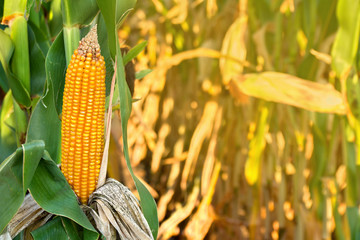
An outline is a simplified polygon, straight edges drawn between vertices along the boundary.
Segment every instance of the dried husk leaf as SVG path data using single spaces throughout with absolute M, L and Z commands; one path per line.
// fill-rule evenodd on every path
M 96 190 L 90 197 L 89 202 L 90 208 L 85 207 L 87 211 L 89 211 L 95 222 L 97 229 L 108 239 L 125 239 L 130 240 L 134 239 L 141 240 L 153 239 L 150 228 L 142 212 L 137 198 L 133 195 L 129 189 L 119 182 L 113 179 L 108 178 L 105 184 Z
M 0 240 L 12 240 L 11 236 L 9 232 L 6 232 L 1 235 L 0 236 Z
M 18 211 L 9 223 L 7 227 L 7 231 L 10 235 L 12 239 L 13 238 L 25 229 L 29 229 L 34 230 L 45 224 L 53 215 L 47 212 L 38 205 L 35 201 L 30 194 L 25 196 L 24 201 Z M 5 236 L 1 235 L 0 239 Z

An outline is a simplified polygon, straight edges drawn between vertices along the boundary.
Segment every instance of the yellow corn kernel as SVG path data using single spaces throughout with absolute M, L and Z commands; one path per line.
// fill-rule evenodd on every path
M 66 73 L 65 85 L 63 97 L 62 124 L 61 134 L 62 138 L 61 151 L 62 149 L 61 162 L 61 170 L 69 183 L 83 204 L 86 204 L 91 193 L 95 190 L 100 169 L 100 165 L 104 146 L 104 124 L 105 102 L 105 64 L 103 56 L 100 55 L 100 49 L 97 38 L 96 25 L 80 42 L 72 57 Z

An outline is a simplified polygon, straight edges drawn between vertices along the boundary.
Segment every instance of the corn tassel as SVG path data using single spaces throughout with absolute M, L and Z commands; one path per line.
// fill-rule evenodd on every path
M 61 169 L 70 185 L 80 199 L 81 203 L 86 204 L 91 193 L 95 190 L 99 174 L 104 145 L 104 124 L 105 102 L 105 64 L 103 56 L 100 55 L 100 48 L 97 40 L 96 25 L 80 42 L 79 46 L 74 52 L 66 73 L 65 86 L 63 98 L 62 123 L 62 143 L 61 148 L 62 152 L 61 159 L 62 164 Z

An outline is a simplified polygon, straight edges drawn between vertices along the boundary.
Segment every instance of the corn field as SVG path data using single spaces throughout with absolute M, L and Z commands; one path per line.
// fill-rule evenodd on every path
M 107 164 L 107 177 L 115 179 L 130 189 L 140 202 L 143 220 L 150 230 L 149 239 L 274 239 L 320 239 L 360 240 L 360 0 L 152 0 L 146 1 L 126 0 L 92 0 L 73 3 L 69 0 L 35 1 L 14 0 L 23 4 L 21 20 L 18 13 L 6 15 L 14 7 L 9 0 L 0 1 L 2 21 L 0 33 L 0 97 L 0 192 L 4 196 L 4 206 L 0 208 L 0 240 L 6 231 L 15 239 L 126 239 L 109 219 L 118 233 L 109 233 L 98 223 L 102 217 L 95 195 L 105 198 L 103 191 L 81 197 L 82 206 L 59 169 L 61 162 L 61 124 L 67 121 L 61 111 L 66 69 L 81 38 L 97 23 L 97 36 L 106 66 L 106 117 L 99 129 L 105 133 L 103 162 Z M 41 222 L 28 224 L 13 230 L 11 219 L 16 219 L 18 209 L 24 209 L 30 195 L 39 206 L 36 211 L 41 213 Z M 23 51 L 30 54 L 26 61 L 19 60 Z M 29 44 L 20 43 L 25 35 Z M 135 230 L 136 239 L 144 239 Z M 73 140 L 63 140 L 68 147 Z M 71 151 L 83 157 L 78 150 Z
M 136 59 L 136 70 L 154 69 L 149 75 L 135 83 L 134 103 L 128 129 L 131 161 L 138 175 L 151 186 L 151 193 L 157 202 L 160 225 L 158 239 L 356 239 L 360 236 L 359 199 L 359 139 L 357 110 L 359 67 L 360 5 L 359 1 L 298 1 L 294 0 L 266 1 L 236 0 L 218 1 L 153 1 L 139 3 L 119 34 L 125 43 L 132 46 L 142 39 L 148 39 L 146 51 Z M 109 174 L 131 186 L 121 153 L 122 145 L 118 128 L 120 119 L 115 116 L 113 124 Z M 344 55 L 353 57 L 345 62 Z M 300 77 L 307 82 L 299 82 Z

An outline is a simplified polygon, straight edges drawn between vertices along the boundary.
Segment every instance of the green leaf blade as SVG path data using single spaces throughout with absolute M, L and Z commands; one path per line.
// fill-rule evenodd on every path
M 134 47 L 130 49 L 128 53 L 124 56 L 123 60 L 125 65 L 133 59 L 141 52 L 143 51 L 147 44 L 147 41 L 144 41 L 138 44 Z
M 337 7 L 337 16 L 339 23 L 339 29 L 337 33 L 336 38 L 333 45 L 331 53 L 332 57 L 332 67 L 336 72 L 339 77 L 346 71 L 350 68 L 355 59 L 359 43 L 360 29 L 360 1 L 358 0 L 355 1 L 351 0 L 339 0 Z
M 37 229 L 31 232 L 32 237 L 36 240 L 54 239 L 65 240 L 69 239 L 67 232 L 65 230 L 60 217 L 57 217 L 52 220 L 48 222 L 44 225 Z
M 51 82 L 53 87 L 52 92 L 53 90 L 53 96 L 56 110 L 59 115 L 62 111 L 62 105 L 64 86 L 65 84 L 66 66 L 65 49 L 63 39 L 63 32 L 60 33 L 55 40 L 50 49 L 46 57 L 45 64 L 46 73 L 46 77 L 48 84 L 48 89 L 45 90 L 49 92 L 49 82 Z
M 60 170 L 48 154 L 44 154 L 43 159 L 39 164 L 37 168 L 29 188 L 31 194 L 36 202 L 46 211 L 56 215 L 67 217 L 85 228 L 97 234 L 97 232 L 91 224 L 79 206 L 76 195 L 72 190 Z
M 15 152 L 6 159 L 4 161 L 0 166 L 0 192 L 4 193 L 2 197 L 2 204 L 0 204 L 0 232 L 2 232 L 8 223 L 16 213 L 21 205 L 24 199 L 23 187 L 22 178 L 22 149 L 18 148 Z
M 116 59 L 117 63 L 116 74 L 120 99 L 120 104 L 121 122 L 123 134 L 123 143 L 124 153 L 128 169 L 134 181 L 140 197 L 140 204 L 145 217 L 149 225 L 153 235 L 156 240 L 159 226 L 158 221 L 157 209 L 155 201 L 148 190 L 135 175 L 132 169 L 129 156 L 127 136 L 127 126 L 129 117 L 130 117 L 132 105 L 132 100 L 130 91 L 126 82 L 124 67 L 120 47 L 117 41 L 116 50 Z
M 27 190 L 30 185 L 32 179 L 43 154 L 45 147 L 45 143 L 41 140 L 37 140 L 22 145 L 23 153 L 23 192 L 25 196 L 25 194 Z

